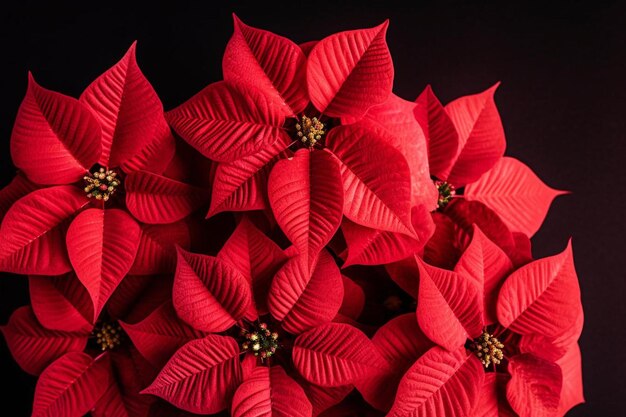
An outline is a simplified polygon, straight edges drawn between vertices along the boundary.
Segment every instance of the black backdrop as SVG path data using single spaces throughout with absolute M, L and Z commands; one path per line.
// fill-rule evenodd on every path
M 45 5 L 22 0 L 0 9 L 0 53 L 2 58 L 0 84 L 0 185 L 6 185 L 15 173 L 9 157 L 9 141 L 13 120 L 26 88 L 27 70 L 32 70 L 41 85 L 74 96 L 122 56 L 133 40 L 138 39 L 138 62 L 169 110 L 221 76 L 221 55 L 232 30 L 231 12 L 235 11 L 246 22 L 287 36 L 298 42 L 316 39 L 337 31 L 374 25 L 390 17 L 388 40 L 396 68 L 395 93 L 412 100 L 430 82 L 444 103 L 460 95 L 481 91 L 499 80 L 503 82 L 495 96 L 507 133 L 507 154 L 525 161 L 549 186 L 574 192 L 555 201 L 542 229 L 533 239 L 535 257 L 561 252 L 572 235 L 577 269 L 581 283 L 586 320 L 582 341 L 586 405 L 577 407 L 570 416 L 619 416 L 626 393 L 626 336 L 624 321 L 626 317 L 625 237 L 626 129 L 626 37 L 624 8 L 616 3 L 604 5 L 573 1 L 549 8 L 514 4 L 460 3 L 409 1 L 411 6 L 394 5 L 392 1 L 372 3 L 339 1 L 292 1 L 278 6 L 261 1 L 248 2 L 212 1 L 194 3 L 177 0 L 165 7 L 141 7 L 128 3 L 91 6 L 84 2 L 70 7 L 55 1 Z M 16 417 L 29 415 L 35 379 L 22 373 L 10 357 L 5 342 L 0 342 L 0 377 L 6 389 L 0 390 L 0 414 Z M 0 280 L 0 323 L 5 323 L 14 308 L 27 303 L 27 279 L 3 274 Z

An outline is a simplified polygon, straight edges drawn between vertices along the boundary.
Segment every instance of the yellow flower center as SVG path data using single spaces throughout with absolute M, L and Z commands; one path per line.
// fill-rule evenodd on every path
M 245 337 L 241 345 L 242 350 L 252 352 L 255 356 L 259 357 L 263 360 L 269 358 L 274 355 L 279 346 L 278 340 L 279 336 L 278 333 L 270 331 L 266 323 L 258 323 L 253 326 L 252 330 L 249 331 L 244 329 L 241 330 L 241 336 Z
M 87 196 L 87 197 L 105 201 L 109 200 L 110 196 L 115 193 L 115 192 L 121 183 L 117 173 L 113 170 L 105 170 L 105 168 L 100 168 L 91 173 L 91 176 L 84 176 L 83 179 L 85 183 L 84 190 Z
M 500 364 L 504 357 L 503 351 L 504 345 L 494 336 L 485 331 L 478 338 L 474 339 L 470 345 L 470 349 L 480 360 L 485 368 L 488 368 L 492 363 L 496 365 Z
M 116 323 L 112 324 L 106 323 L 102 323 L 97 326 L 93 333 L 96 339 L 96 342 L 102 351 L 115 349 L 122 343 L 123 337 L 123 331 L 121 327 Z
M 434 182 L 439 194 L 438 201 L 438 208 L 442 209 L 446 207 L 446 206 L 452 199 L 456 194 L 456 190 L 454 186 L 450 184 L 445 181 L 440 181 L 438 180 Z
M 321 141 L 326 132 L 324 123 L 320 122 L 317 117 L 310 118 L 304 115 L 301 118 L 300 122 L 295 125 L 296 130 L 296 134 L 305 145 L 311 148 Z

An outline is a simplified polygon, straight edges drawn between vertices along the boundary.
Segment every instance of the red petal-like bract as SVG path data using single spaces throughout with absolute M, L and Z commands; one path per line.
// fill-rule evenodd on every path
M 453 163 L 458 153 L 459 141 L 458 135 L 454 125 L 440 102 L 434 94 L 431 87 L 428 85 L 416 100 L 417 104 L 414 111 L 415 118 L 422 128 L 425 135 L 428 146 L 428 162 L 431 174 L 440 179 L 447 178 L 450 172 Z
M 157 367 L 162 367 L 172 355 L 175 351 L 186 343 L 194 339 L 203 337 L 203 333 L 197 331 L 183 322 L 177 317 L 171 301 L 168 300 L 140 322 L 135 324 L 121 322 L 122 327 L 128 335 L 139 352 L 152 364 Z
M 234 394 L 231 412 L 232 417 L 312 417 L 312 406 L 301 386 L 295 381 L 279 366 L 261 366 L 254 369 L 251 374 L 240 386 Z
M 215 335 L 209 335 L 204 338 L 190 341 L 177 351 L 161 371 L 153 383 L 141 393 L 155 395 L 164 399 L 181 409 L 194 413 L 205 414 L 210 414 L 218 412 L 229 406 L 232 397 L 243 378 L 242 368 L 239 362 L 239 347 L 233 338 Z
M 30 181 L 22 174 L 17 174 L 10 183 L 0 190 L 0 223 L 8 211 L 17 201 L 31 192 L 39 188 L 39 186 Z
M 228 240 L 217 255 L 218 259 L 230 263 L 236 267 L 251 285 L 255 304 L 250 306 L 254 317 L 250 317 L 253 321 L 257 316 L 268 313 L 267 300 L 272 278 L 288 258 L 279 247 L 256 227 L 248 217 L 244 217 Z
M 142 232 L 136 257 L 129 274 L 138 275 L 146 275 L 162 273 L 174 273 L 176 262 L 176 252 L 175 247 L 178 246 L 186 250 L 190 247 L 190 233 L 188 224 L 183 221 L 174 223 L 159 225 L 153 225 L 141 224 L 141 228 Z
M 512 271 L 513 266 L 507 255 L 494 243 L 485 236 L 478 226 L 474 226 L 474 230 L 472 240 L 460 258 L 454 269 L 460 275 L 473 282 L 478 289 L 483 305 L 482 309 L 483 317 L 482 319 L 485 324 L 492 324 L 497 322 L 497 317 L 496 312 L 498 293 L 505 277 Z
M 583 384 L 582 373 L 581 354 L 579 346 L 575 342 L 567 352 L 557 363 L 561 368 L 563 379 L 563 383 L 560 396 L 559 413 L 565 413 L 575 406 L 584 402 Z
M 71 271 L 71 266 L 65 247 L 65 236 L 69 220 L 75 212 L 84 206 L 89 202 L 83 191 L 76 187 L 70 186 L 55 186 L 34 191 L 17 201 L 6 214 L 0 228 L 0 270 L 23 274 L 58 275 Z
M 353 121 L 361 126 L 365 126 L 370 129 L 382 129 L 387 133 L 384 137 L 387 143 L 402 153 L 408 164 L 411 174 L 411 206 L 425 205 L 428 210 L 432 210 L 436 208 L 438 193 L 431 177 L 429 169 L 429 153 L 424 132 L 414 114 L 417 104 L 405 100 L 392 93 L 384 103 L 370 108 L 362 119 Z
M 438 416 L 455 417 L 468 416 L 478 398 L 485 374 L 481 364 L 473 354 L 467 353 L 463 347 L 451 352 L 435 346 L 418 359 L 401 380 L 394 405 L 387 415 L 389 417 L 427 417 Z
M 281 321 L 284 329 L 293 334 L 298 334 L 317 325 L 331 321 L 337 313 L 342 303 L 344 293 L 341 274 L 333 258 L 326 250 L 322 250 L 310 268 L 306 257 L 299 255 L 292 257 L 277 273 L 272 281 L 268 297 L 268 306 L 273 317 Z
M 285 119 L 284 115 L 271 99 L 259 90 L 244 84 L 223 81 L 209 85 L 182 105 L 167 113 L 167 119 L 175 130 L 192 146 L 207 157 L 215 161 L 228 162 L 255 153 L 276 143 L 283 136 L 282 127 Z
M 109 209 L 103 210 L 94 208 L 83 211 L 74 220 L 67 231 L 67 242 L 68 254 L 78 278 L 87 289 L 94 305 L 94 321 L 110 296 L 130 269 L 135 259 L 139 244 L 141 232 L 139 225 L 124 211 L 117 209 Z
M 60 276 L 29 276 L 29 287 L 31 303 L 34 313 L 40 323 L 45 327 L 51 330 L 57 330 L 67 332 L 75 332 L 79 331 L 88 332 L 92 329 L 93 313 L 93 305 L 88 292 L 73 273 Z
M 143 170 L 159 174 L 164 172 L 173 161 L 176 151 L 176 141 L 167 122 L 165 121 L 164 116 L 160 116 L 160 128 L 153 133 L 154 138 L 146 146 L 128 159 L 121 163 L 121 168 L 127 173 Z
M 86 414 L 96 403 L 105 392 L 111 383 L 112 375 L 110 369 L 110 355 L 104 354 L 95 359 L 84 353 L 74 352 L 65 355 L 56 361 L 43 372 L 36 385 L 32 417 L 80 417 Z
M 348 247 L 348 256 L 343 266 L 344 268 L 353 264 L 368 265 L 374 265 L 385 264 L 401 260 L 421 251 L 435 231 L 435 226 L 429 212 L 422 205 L 412 208 L 412 224 L 418 239 L 403 234 L 368 228 L 345 219 L 342 224 L 342 231 Z
M 344 296 L 342 304 L 338 313 L 356 320 L 357 320 L 363 310 L 365 303 L 365 294 L 362 287 L 348 277 L 342 275 L 343 286 L 344 290 Z
M 228 81 L 240 81 L 258 88 L 267 96 L 275 100 L 277 107 L 282 110 L 288 116 L 293 116 L 302 111 L 308 103 L 308 98 L 305 81 L 306 73 L 306 57 L 300 47 L 288 39 L 270 32 L 248 26 L 234 15 L 234 32 L 225 50 L 222 63 L 224 79 Z
M 419 288 L 417 302 L 417 318 L 421 328 L 429 338 L 450 351 L 454 351 L 463 345 L 468 338 L 472 339 L 480 335 L 484 326 L 483 317 L 483 303 L 481 291 L 476 283 L 470 278 L 454 272 L 434 267 L 426 264 L 418 258 L 417 261 L 419 269 Z
M 548 337 L 557 337 L 564 333 L 574 325 L 579 315 L 580 307 L 580 290 L 576 273 L 573 262 L 573 256 L 570 242 L 565 250 L 560 254 L 535 261 L 522 267 L 509 276 L 500 290 L 497 308 L 497 315 L 500 323 L 515 332 L 523 335 L 536 333 Z
M 331 387 L 352 384 L 363 378 L 368 378 L 373 372 L 383 370 L 386 364 L 377 349 L 364 333 L 347 324 L 339 323 L 329 323 L 317 327 L 302 334 L 295 340 L 292 352 L 293 363 L 296 368 L 305 379 L 317 385 Z
M 268 177 L 272 163 L 281 152 L 285 150 L 286 145 L 281 141 L 256 153 L 231 162 L 219 164 L 215 172 L 212 191 L 210 207 L 207 218 L 224 211 L 240 211 L 261 210 L 269 207 L 266 194 Z
M 76 99 L 40 87 L 29 73 L 29 81 L 27 93 L 19 109 L 11 137 L 11 154 L 13 162 L 31 181 L 41 184 L 68 184 L 79 180 L 98 160 L 101 150 L 100 143 L 101 137 L 100 126 L 89 110 Z
M 405 159 L 400 152 L 385 142 L 382 133 L 354 126 L 345 126 L 332 129 L 326 139 L 326 146 L 339 159 L 344 192 L 344 214 L 352 221 L 371 228 L 407 234 L 416 237 L 411 222 L 411 209 L 410 205 L 411 185 L 410 171 Z
M 193 186 L 146 171 L 139 171 L 129 174 L 125 179 L 126 204 L 129 211 L 141 222 L 152 224 L 163 224 L 175 222 L 181 220 L 189 215 L 209 199 L 208 190 Z
M 520 417 L 557 417 L 562 385 L 562 374 L 560 366 L 530 354 L 524 354 L 510 358 L 508 368 L 511 378 L 507 385 L 506 396 L 510 405 Z
M 360 117 L 372 106 L 384 102 L 391 92 L 394 73 L 393 65 L 385 38 L 388 22 L 372 28 L 342 32 L 332 35 L 318 42 L 309 54 L 307 66 L 307 75 L 308 89 L 311 100 L 318 110 L 328 116 L 335 117 L 349 116 Z
M 239 271 L 230 264 L 211 256 L 195 254 L 179 249 L 177 265 L 173 290 L 173 303 L 178 316 L 187 323 L 198 330 L 209 332 L 219 332 L 228 329 L 244 316 L 252 302 L 252 297 L 249 282 Z
M 164 119 L 163 108 L 158 96 L 137 65 L 135 53 L 136 44 L 134 43 L 119 62 L 95 80 L 81 95 L 80 100 L 92 110 L 102 127 L 102 152 L 99 162 L 103 166 L 116 167 L 135 157 L 156 140 L 162 140 Z
M 554 198 L 563 193 L 546 186 L 526 165 L 514 158 L 504 157 L 499 160 L 492 169 L 487 172 L 477 181 L 466 186 L 464 193 L 464 197 L 469 200 L 477 200 L 482 202 L 498 213 L 502 219 L 512 231 L 522 232 L 528 236 L 534 235 L 541 225 Z
M 268 194 L 272 209 L 278 223 L 283 231 L 310 265 L 319 252 L 330 240 L 341 223 L 343 204 L 343 191 L 341 187 L 341 176 L 338 163 L 331 154 L 325 151 L 310 151 L 306 149 L 301 149 L 294 154 L 293 159 L 285 159 L 278 161 L 272 170 L 268 184 Z
M 14 359 L 23 370 L 34 375 L 38 375 L 51 363 L 68 352 L 80 352 L 85 348 L 89 332 L 84 333 L 71 333 L 48 330 L 40 325 L 30 307 L 24 305 L 13 312 L 7 325 L 0 328 L 6 340 L 10 351 Z
M 498 84 L 481 93 L 462 97 L 445 106 L 445 110 L 455 126 L 458 133 L 459 145 L 458 153 L 447 178 L 441 178 L 458 187 L 474 182 L 484 173 L 493 167 L 498 160 L 503 156 L 506 145 L 503 127 L 493 97 Z
M 491 372 L 486 374 L 483 384 L 480 390 L 479 398 L 471 414 L 472 417 L 519 417 L 511 408 L 506 399 L 506 385 L 511 377 L 507 374 Z
M 423 333 L 419 327 L 414 314 L 408 313 L 391 320 L 381 327 L 371 340 L 387 363 L 385 370 L 359 382 L 357 388 L 367 402 L 378 409 L 388 411 L 393 404 L 400 381 L 406 372 L 416 360 L 431 348 L 433 344 Z

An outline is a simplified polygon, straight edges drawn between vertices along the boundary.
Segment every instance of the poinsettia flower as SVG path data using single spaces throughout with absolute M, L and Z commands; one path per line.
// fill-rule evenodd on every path
M 204 414 L 215 413 L 230 407 L 232 415 L 241 416 L 254 412 L 263 414 L 282 413 L 292 416 L 312 416 L 341 401 L 352 389 L 352 384 L 370 375 L 370 370 L 382 365 L 382 359 L 367 336 L 348 324 L 331 322 L 342 306 L 343 278 L 329 253 L 324 250 L 320 252 L 309 273 L 308 258 L 298 253 L 293 247 L 284 252 L 248 219 L 244 217 L 216 257 L 179 250 L 173 292 L 173 308 L 164 306 L 145 319 L 131 326 L 124 326 L 131 339 L 138 337 L 137 349 L 154 364 L 165 364 L 156 379 L 144 392 L 158 396 L 186 411 Z M 178 343 L 185 334 L 179 327 L 184 323 L 205 335 L 179 347 Z M 172 356 L 154 352 L 155 344 L 171 347 Z
M 155 399 L 138 394 L 146 386 L 159 370 L 142 357 L 122 329 L 114 314 L 119 308 L 109 304 L 94 326 L 91 321 L 93 308 L 86 290 L 73 274 L 56 277 L 30 277 L 30 286 L 32 306 L 21 307 L 13 313 L 7 325 L 0 328 L 17 363 L 27 372 L 39 376 L 35 392 L 33 416 L 81 416 L 90 411 L 92 416 L 146 416 Z M 151 308 L 151 302 L 162 303 L 164 299 L 172 296 L 164 292 L 160 295 L 145 292 L 141 298 L 131 296 L 132 291 L 119 287 L 114 297 L 125 301 L 127 312 L 124 317 L 126 321 L 135 316 L 143 318 Z M 138 287 L 138 281 L 150 282 L 150 288 L 167 288 L 171 283 L 153 276 L 149 281 L 140 276 L 128 281 Z M 188 341 L 195 336 L 191 329 Z M 159 351 L 160 345 L 155 345 L 152 350 Z
M 428 154 L 430 171 L 439 191 L 438 205 L 443 208 L 452 198 L 461 196 L 469 200 L 483 202 L 497 213 L 512 231 L 523 233 L 530 237 L 536 232 L 544 220 L 550 205 L 555 197 L 564 193 L 546 186 L 527 166 L 515 158 L 503 156 L 506 145 L 503 127 L 493 97 L 498 84 L 481 93 L 462 97 L 444 106 L 439 101 L 429 85 L 416 100 L 415 117 L 422 127 L 428 146 Z
M 109 297 L 128 272 L 147 274 L 168 272 L 174 243 L 187 247 L 189 239 L 185 224 L 178 222 L 207 200 L 207 193 L 203 190 L 160 175 L 168 165 L 174 153 L 174 139 L 164 117 L 161 101 L 136 64 L 134 43 L 127 54 L 114 66 L 98 78 L 84 91 L 79 100 L 42 88 L 30 75 L 27 93 L 19 109 L 11 139 L 11 155 L 21 174 L 0 195 L 3 206 L 9 205 L 0 228 L 0 270 L 17 273 L 47 275 L 61 275 L 73 269 L 88 291 L 94 305 L 92 320 L 97 317 Z
M 472 240 L 453 270 L 437 268 L 418 259 L 420 274 L 417 302 L 417 324 L 426 337 L 439 345 L 424 353 L 416 349 L 407 351 L 406 346 L 423 346 L 422 338 L 407 344 L 392 338 L 407 338 L 404 331 L 391 332 L 387 330 L 378 345 L 385 354 L 410 360 L 412 355 L 420 357 L 404 374 L 398 385 L 396 396 L 388 416 L 425 415 L 489 415 L 490 410 L 512 410 L 521 417 L 540 416 L 560 416 L 580 398 L 580 385 L 573 385 L 567 391 L 563 391 L 565 370 L 575 381 L 576 359 L 574 353 L 559 363 L 575 346 L 581 330 L 583 319 L 578 282 L 573 263 L 571 245 L 558 255 L 534 261 L 516 270 L 504 252 L 481 232 L 479 228 L 475 228 Z M 388 405 L 390 397 L 377 398 L 375 390 L 366 391 L 376 405 Z M 408 328 L 416 324 L 407 322 L 394 322 L 394 326 Z M 392 368 L 394 376 L 403 371 L 403 366 Z M 438 377 L 434 379 L 427 378 L 436 368 Z M 395 351 L 387 345 L 403 347 Z M 445 414 L 438 414 L 435 410 L 445 410 Z M 568 396 L 562 403 L 561 394 Z
M 343 215 L 352 222 L 371 229 L 400 234 L 418 241 L 424 240 L 414 229 L 415 222 L 420 225 L 430 219 L 412 219 L 411 202 L 420 200 L 420 170 L 411 171 L 397 144 L 418 127 L 412 115 L 414 105 L 392 96 L 393 66 L 385 38 L 387 22 L 373 28 L 338 33 L 305 47 L 306 51 L 286 38 L 246 25 L 235 17 L 235 31 L 226 49 L 223 60 L 224 80 L 210 85 L 182 105 L 167 114 L 169 123 L 189 143 L 208 158 L 219 162 L 215 175 L 209 216 L 224 211 L 245 211 L 271 208 L 278 224 L 298 250 L 313 260 L 339 227 Z M 373 123 L 372 118 L 385 119 L 387 113 L 365 115 L 371 107 L 388 101 L 390 113 L 396 118 L 388 123 Z M 426 154 L 425 145 L 418 152 Z

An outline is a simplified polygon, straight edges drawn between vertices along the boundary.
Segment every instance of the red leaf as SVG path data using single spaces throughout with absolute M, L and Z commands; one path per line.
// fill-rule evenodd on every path
M 272 170 L 268 183 L 268 196 L 274 214 L 278 223 L 283 231 L 304 257 L 308 258 L 310 264 L 323 247 L 328 243 L 338 228 L 342 218 L 343 196 L 339 166 L 335 159 L 326 151 L 310 151 L 306 149 L 301 149 L 295 153 L 292 159 L 285 159 L 278 161 Z
M 397 317 L 388 322 L 379 329 L 371 340 L 387 363 L 386 369 L 374 377 L 363 380 L 356 387 L 367 402 L 379 410 L 388 411 L 393 404 L 399 383 L 406 372 L 417 359 L 431 348 L 433 344 L 422 332 L 418 325 L 414 314 L 409 313 Z
M 127 173 L 143 170 L 159 174 L 163 173 L 168 167 L 174 158 L 176 151 L 176 142 L 169 126 L 163 117 L 160 117 L 161 120 L 158 124 L 158 128 L 153 135 L 153 139 L 142 149 L 121 164 L 123 171 Z
M 228 329 L 244 316 L 250 307 L 252 300 L 250 286 L 245 277 L 230 264 L 211 256 L 195 254 L 179 249 L 177 265 L 173 290 L 173 304 L 179 317 L 193 327 L 199 330 L 209 332 L 219 332 Z
M 454 351 L 465 344 L 466 339 L 472 339 L 480 335 L 484 326 L 482 294 L 477 284 L 469 277 L 450 271 L 434 267 L 426 264 L 418 258 L 417 262 L 419 269 L 419 288 L 417 302 L 417 319 L 424 333 L 433 341 L 450 351 Z
M 29 282 L 30 298 L 34 314 L 42 325 L 48 329 L 69 332 L 79 331 L 88 332 L 92 329 L 93 306 L 87 290 L 78 280 L 73 272 L 62 276 L 29 276 Z
M 459 235 L 465 235 L 468 233 L 467 229 L 463 229 L 457 224 L 453 220 L 457 215 L 463 223 L 465 213 L 453 213 L 453 217 L 449 217 L 441 212 L 434 212 L 431 214 L 435 227 L 435 231 L 426 245 L 424 249 L 423 259 L 428 263 L 435 266 L 446 269 L 453 269 L 462 253 L 464 240 L 459 239 Z M 477 222 L 480 224 L 489 223 L 478 217 Z M 474 220 L 474 218 L 470 218 L 468 222 Z M 473 222 L 468 225 L 473 227 Z M 469 212 L 471 217 L 471 210 Z
M 557 416 L 562 386 L 562 372 L 559 366 L 530 354 L 516 355 L 509 360 L 508 370 L 511 375 L 511 379 L 507 385 L 507 398 L 510 405 L 520 417 L 552 417 Z
M 0 190 L 0 223 L 10 208 L 20 199 L 33 191 L 37 190 L 39 186 L 31 182 L 23 175 L 18 173 L 9 184 Z
M 428 210 L 434 210 L 437 205 L 438 192 L 431 178 L 426 137 L 414 114 L 417 105 L 401 98 L 392 93 L 384 103 L 371 107 L 362 119 L 358 120 L 342 119 L 342 122 L 357 122 L 360 126 L 364 126 L 371 130 L 383 129 L 386 133 L 383 137 L 387 143 L 402 153 L 408 164 L 411 174 L 411 207 L 418 205 L 425 205 Z
M 301 255 L 294 256 L 278 271 L 271 284 L 268 297 L 268 306 L 273 317 L 281 321 L 284 329 L 293 334 L 298 334 L 317 325 L 331 321 L 335 316 L 341 306 L 344 294 L 341 274 L 332 257 L 326 250 L 322 250 L 310 268 L 307 262 L 307 258 Z
M 321 387 L 304 380 L 300 375 L 296 374 L 297 380 L 300 385 L 304 390 L 312 406 L 312 416 L 315 417 L 319 415 L 328 409 L 342 402 L 354 388 L 352 385 L 347 385 L 335 387 Z
M 372 106 L 384 102 L 391 93 L 394 73 L 393 65 L 385 38 L 388 25 L 387 21 L 374 28 L 342 32 L 332 35 L 318 42 L 309 54 L 307 68 L 307 76 L 308 88 L 311 100 L 317 109 L 328 116 L 335 117 L 349 116 L 360 117 Z
M 263 366 L 256 368 L 248 378 L 242 383 L 234 394 L 231 412 L 232 417 L 312 417 L 312 406 L 301 386 L 285 373 L 282 367 L 278 366 L 267 367 Z
M 570 348 L 564 356 L 556 362 L 561 367 L 563 384 L 560 395 L 559 414 L 564 414 L 572 408 L 577 405 L 585 402 L 583 390 L 583 385 L 580 347 L 575 343 Z
M 244 217 L 228 240 L 217 255 L 218 259 L 231 264 L 237 268 L 252 286 L 255 304 L 250 306 L 254 317 L 248 317 L 253 320 L 256 316 L 268 313 L 267 300 L 272 278 L 288 258 L 283 251 L 270 239 L 266 236 L 252 223 L 248 217 Z
M 402 290 L 413 298 L 417 298 L 419 282 L 419 271 L 417 265 L 415 256 L 410 257 L 391 264 L 385 265 L 385 268 L 390 277 Z
M 213 183 L 210 208 L 207 217 L 211 217 L 216 214 L 225 211 L 240 211 L 261 210 L 269 207 L 266 196 L 267 184 L 270 169 L 273 161 L 286 147 L 282 141 L 256 153 L 229 163 L 222 163 L 217 166 Z
M 448 177 L 444 179 L 458 187 L 474 182 L 484 173 L 491 169 L 499 159 L 503 156 L 506 144 L 503 128 L 493 97 L 498 84 L 497 84 L 487 90 L 479 94 L 462 97 L 446 105 L 445 110 L 455 126 L 458 133 L 459 145 L 459 150 Z
M 71 333 L 48 330 L 40 325 L 30 307 L 25 306 L 19 308 L 13 312 L 7 325 L 0 328 L 6 340 L 10 351 L 14 359 L 23 370 L 34 375 L 38 375 L 51 363 L 68 352 L 80 352 L 85 348 L 89 333 Z
M 418 239 L 402 234 L 368 228 L 357 224 L 345 219 L 342 224 L 342 230 L 348 246 L 348 256 L 342 268 L 357 264 L 364 265 L 374 265 L 385 264 L 401 260 L 421 251 L 434 232 L 435 228 L 431 215 L 426 211 L 425 207 L 420 205 L 413 208 L 412 213 L 412 224 Z
M 190 341 L 177 351 L 161 371 L 153 383 L 141 393 L 155 395 L 166 400 L 179 408 L 193 413 L 210 414 L 218 412 L 229 406 L 232 397 L 243 378 L 242 370 L 239 360 L 239 347 L 234 339 L 225 336 L 209 335 L 204 338 Z
M 335 127 L 326 139 L 326 146 L 339 159 L 345 196 L 344 201 L 344 214 L 352 221 L 371 228 L 406 234 L 415 237 L 411 222 L 410 194 L 411 190 L 410 170 L 405 159 L 401 153 L 386 143 L 384 139 L 373 131 L 355 126 Z
M 292 352 L 292 357 L 295 367 L 305 379 L 317 385 L 332 387 L 351 384 L 361 379 L 370 376 L 372 372 L 384 369 L 385 363 L 375 347 L 365 334 L 349 325 L 337 323 L 329 323 L 317 327 L 302 334 L 295 340 Z
M 117 209 L 89 209 L 82 212 L 74 219 L 67 232 L 67 244 L 69 256 L 78 278 L 87 289 L 94 305 L 94 320 L 96 319 L 108 299 L 132 266 L 137 252 L 140 239 L 141 230 L 138 224 L 124 211 Z
M 155 139 L 162 135 L 164 118 L 162 105 L 156 93 L 137 65 L 135 53 L 136 43 L 133 43 L 128 51 L 120 61 L 90 84 L 80 97 L 80 101 L 90 107 L 102 126 L 102 153 L 99 161 L 101 165 L 111 167 L 119 166 L 140 154 L 147 147 L 152 145 Z
M 141 222 L 153 224 L 162 224 L 175 222 L 181 220 L 189 215 L 209 199 L 209 191 L 155 174 L 144 171 L 138 171 L 128 175 L 125 180 L 126 204 L 129 211 Z
M 480 390 L 479 398 L 471 415 L 474 417 L 518 417 L 516 413 L 511 409 L 506 399 L 506 385 L 510 378 L 507 374 L 497 373 L 486 373 L 484 382 Z
M 134 324 L 120 322 L 124 330 L 128 335 L 139 352 L 153 365 L 160 368 L 164 365 L 174 352 L 186 343 L 194 339 L 203 337 L 204 334 L 194 329 L 183 322 L 177 317 L 171 301 L 167 301 L 155 310 L 141 322 Z
M 418 359 L 401 380 L 393 407 L 387 417 L 422 417 L 438 415 L 443 415 L 447 417 L 468 416 L 478 398 L 479 391 L 483 383 L 485 373 L 476 357 L 466 352 L 463 348 L 450 352 L 438 347 L 434 347 Z
M 573 262 L 573 256 L 570 242 L 565 250 L 560 254 L 535 261 L 522 267 L 510 275 L 500 290 L 497 308 L 497 315 L 500 323 L 504 326 L 515 332 L 523 335 L 536 333 L 549 337 L 557 337 L 564 333 L 576 323 L 580 309 L 580 290 L 576 273 Z
M 18 111 L 11 138 L 11 155 L 14 163 L 31 181 L 41 184 L 68 184 L 79 180 L 99 158 L 101 149 L 100 145 L 101 135 L 100 126 L 88 109 L 75 99 L 40 87 L 29 72 L 29 80 L 27 93 Z
M 36 385 L 32 417 L 56 417 L 60 416 L 73 417 L 80 417 L 87 413 L 96 403 L 101 396 L 105 393 L 111 382 L 110 361 L 109 355 L 102 355 L 95 359 L 84 353 L 74 352 L 65 355 L 56 361 L 43 372 Z
M 184 221 L 174 223 L 161 225 L 155 225 L 141 224 L 142 233 L 135 261 L 129 273 L 136 275 L 146 275 L 162 273 L 174 273 L 176 262 L 175 246 L 179 246 L 184 249 L 188 249 L 190 245 L 190 234 L 188 226 Z
M 497 162 L 494 167 L 483 175 L 475 182 L 470 184 L 465 188 L 464 195 L 466 199 L 480 201 L 496 211 L 511 230 L 524 233 L 529 236 L 534 235 L 541 225 L 554 198 L 564 193 L 546 186 L 526 165 L 514 158 L 504 157 Z
M 308 103 L 308 98 L 305 81 L 306 58 L 299 46 L 286 38 L 244 24 L 237 16 L 233 15 L 234 21 L 234 32 L 225 50 L 222 64 L 223 68 L 224 79 L 228 81 L 239 81 L 258 88 L 268 97 L 272 98 L 287 116 L 293 116 L 303 110 Z
M 457 155 L 458 155 L 459 141 L 458 135 L 454 125 L 440 102 L 433 92 L 429 84 L 416 100 L 417 105 L 414 111 L 415 118 L 422 128 L 425 135 L 428 147 L 428 162 L 431 174 L 438 178 L 447 178 Z
M 182 105 L 167 113 L 168 120 L 176 132 L 192 146 L 208 158 L 216 161 L 227 162 L 253 154 L 271 146 L 282 138 L 282 128 L 285 118 L 281 108 L 275 105 L 274 101 L 257 89 L 243 84 L 222 81 L 209 85 Z
M 472 240 L 455 267 L 455 272 L 469 280 L 473 281 L 476 286 L 483 301 L 483 320 L 485 324 L 492 324 L 497 322 L 496 308 L 497 304 L 498 293 L 504 280 L 513 269 L 513 265 L 505 253 L 496 245 L 487 238 L 477 226 L 474 226 L 474 231 Z
M 355 320 L 359 317 L 365 304 L 365 294 L 361 286 L 356 283 L 351 279 L 342 275 L 344 294 L 343 301 L 340 308 L 339 313 Z
M 136 323 L 144 319 L 158 307 L 166 301 L 172 299 L 173 274 L 168 274 L 164 275 L 127 275 L 113 293 L 107 302 L 106 309 L 109 315 L 112 319 L 119 320 L 123 319 L 126 323 Z
M 17 201 L 6 214 L 0 228 L 0 269 L 6 272 L 25 274 L 59 275 L 71 271 L 71 265 L 66 252 L 64 240 L 69 220 L 75 213 L 89 202 L 82 190 L 72 186 L 57 186 L 34 191 Z

